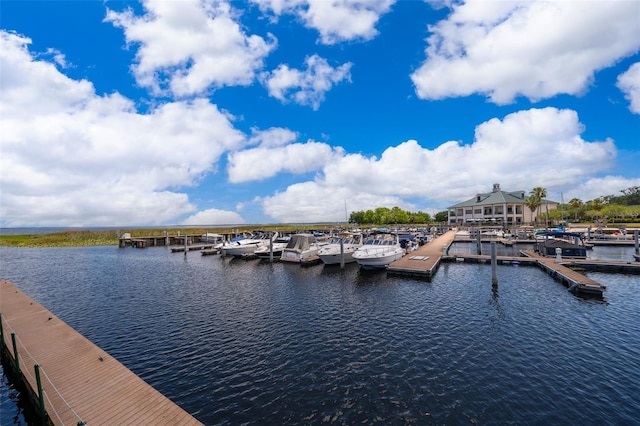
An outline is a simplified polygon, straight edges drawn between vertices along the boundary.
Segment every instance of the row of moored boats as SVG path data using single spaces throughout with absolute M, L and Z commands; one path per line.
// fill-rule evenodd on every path
M 326 264 L 337 264 L 357 262 L 363 269 L 384 268 L 394 261 L 401 258 L 408 252 L 417 247 L 417 242 L 407 237 L 402 238 L 398 233 L 383 231 L 373 231 L 367 234 L 359 232 L 341 232 L 330 236 L 314 233 L 300 233 L 284 236 L 275 231 L 259 231 L 252 234 L 225 241 L 223 236 L 218 234 L 205 234 L 202 238 L 203 242 L 209 243 L 224 256 L 229 256 L 246 258 L 253 257 L 278 260 L 291 263 L 308 264 L 319 262 Z

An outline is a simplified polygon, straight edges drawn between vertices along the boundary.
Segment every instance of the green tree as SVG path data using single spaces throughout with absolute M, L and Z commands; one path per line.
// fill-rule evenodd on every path
M 373 210 L 370 209 L 366 211 L 365 210 L 363 219 L 364 219 L 362 223 L 368 224 L 372 224 L 376 223 L 376 216 Z
M 582 208 L 584 204 L 580 199 L 576 198 L 572 198 L 569 202 L 568 204 L 571 210 L 571 211 L 574 215 L 574 218 L 577 222 L 578 216 L 578 214 Z
M 540 199 L 534 196 L 535 195 L 530 195 L 525 201 L 525 205 L 533 212 L 537 212 L 537 209 L 540 207 L 541 203 Z M 538 213 L 535 220 L 537 224 L 538 222 L 538 215 L 539 217 Z
M 374 223 L 381 224 L 386 224 L 391 223 L 391 217 L 392 219 L 391 211 L 389 208 L 385 207 L 379 207 L 375 209 L 375 219 Z
M 540 216 L 540 210 L 542 203 L 542 202 L 547 196 L 547 191 L 545 188 L 539 187 L 534 187 L 532 191 L 531 192 L 531 196 L 536 197 L 537 201 L 538 216 Z
M 436 222 L 445 222 L 445 224 L 448 220 L 448 212 L 446 211 L 442 211 L 437 213 L 436 212 L 435 218 Z

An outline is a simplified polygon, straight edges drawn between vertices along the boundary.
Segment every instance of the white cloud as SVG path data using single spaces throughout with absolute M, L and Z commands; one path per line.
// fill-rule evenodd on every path
M 383 196 L 377 195 L 367 192 L 354 191 L 347 182 L 342 186 L 332 186 L 326 185 L 322 182 L 305 182 L 292 185 L 284 192 L 262 199 L 263 209 L 266 214 L 281 222 L 292 223 L 343 222 L 348 219 L 348 213 L 358 211 L 385 206 L 391 207 L 396 206 L 408 206 L 401 198 L 390 194 Z M 345 215 L 345 206 L 347 211 Z
M 147 13 L 143 16 L 135 16 L 131 9 L 122 12 L 108 11 L 106 20 L 124 29 L 128 44 L 138 44 L 137 61 L 133 68 L 137 83 L 160 95 L 167 87 L 175 96 L 187 96 L 230 85 L 248 85 L 254 80 L 256 72 L 262 68 L 264 59 L 275 46 L 275 40 L 266 41 L 257 35 L 246 35 L 238 23 L 234 21 L 230 4 L 220 0 L 185 0 L 179 1 L 147 0 L 142 3 Z
M 205 210 L 199 212 L 186 218 L 182 223 L 182 225 L 193 225 L 197 226 L 210 225 L 218 225 L 241 224 L 245 223 L 244 219 L 236 212 L 226 211 L 213 208 Z
M 229 155 L 228 173 L 230 182 L 235 183 L 266 179 L 274 176 L 279 173 L 284 172 L 299 174 L 319 170 L 336 156 L 342 154 L 340 149 L 335 150 L 327 144 L 312 141 L 305 143 L 296 143 L 274 148 L 261 147 L 235 152 Z
M 308 28 L 314 28 L 319 32 L 322 44 L 333 44 L 345 41 L 360 39 L 365 41 L 374 38 L 378 33 L 375 27 L 381 16 L 390 11 L 391 7 L 396 0 L 253 0 L 264 13 L 271 12 L 277 17 L 285 13 L 294 14 L 300 18 Z
M 432 150 L 421 147 L 416 141 L 411 140 L 386 149 L 379 158 L 353 154 L 346 154 L 326 164 L 322 172 L 314 181 L 292 185 L 284 191 L 263 199 L 264 212 L 279 221 L 289 221 L 296 217 L 330 221 L 343 220 L 343 202 L 347 200 L 350 211 L 382 206 L 406 205 L 405 199 L 420 199 L 445 206 L 472 197 L 475 193 L 489 191 L 493 183 L 502 183 L 505 190 L 529 190 L 536 186 L 546 187 L 550 193 L 564 191 L 583 185 L 586 180 L 613 167 L 616 156 L 614 141 L 591 142 L 583 140 L 580 135 L 585 130 L 574 111 L 546 108 L 522 111 L 508 115 L 502 119 L 492 119 L 477 126 L 474 143 L 467 145 L 452 141 L 444 143 Z M 622 185 L 618 190 L 631 186 L 622 180 L 615 183 Z
M 588 179 L 579 185 L 569 189 L 562 194 L 565 202 L 573 198 L 577 198 L 586 201 L 595 199 L 603 196 L 612 195 L 620 196 L 622 190 L 634 186 L 640 186 L 640 178 L 628 178 L 612 175 L 613 176 L 597 177 Z
M 429 28 L 432 34 L 427 40 L 426 61 L 411 76 L 419 97 L 426 99 L 441 99 L 449 97 L 467 96 L 475 93 L 484 94 L 497 104 L 511 103 L 520 94 L 534 101 L 562 94 L 582 94 L 591 83 L 595 72 L 612 65 L 620 59 L 637 52 L 640 47 L 640 26 L 638 22 L 640 3 L 636 1 L 588 1 L 540 0 L 524 2 L 520 1 L 495 1 L 472 0 L 454 6 L 451 16 Z
M 625 98 L 630 101 L 630 110 L 636 114 L 640 114 L 640 62 L 634 64 L 625 72 L 618 77 L 617 86 L 625 94 Z
M 315 55 L 305 58 L 306 69 L 303 71 L 291 68 L 287 65 L 283 64 L 270 73 L 263 73 L 262 79 L 267 88 L 270 95 L 282 101 L 288 100 L 301 105 L 309 105 L 316 111 L 324 99 L 325 93 L 331 89 L 333 85 L 345 80 L 351 81 L 350 69 L 352 64 L 346 63 L 335 68 L 331 67 L 325 59 Z
M 285 145 L 295 141 L 297 137 L 297 133 L 288 129 L 282 128 L 270 128 L 266 130 L 252 129 L 252 135 L 248 143 L 252 145 L 256 144 L 262 147 L 276 147 Z
M 132 102 L 116 93 L 108 96 L 97 96 L 90 82 L 72 80 L 60 73 L 52 63 L 35 60 L 28 51 L 29 39 L 0 31 L 0 65 L 2 69 L 0 111 L 1 155 L 0 159 L 2 196 L 0 214 L 2 226 L 49 225 L 161 224 L 195 210 L 185 194 L 173 191 L 178 187 L 195 185 L 205 174 L 214 170 L 216 163 L 224 152 L 241 148 L 246 142 L 243 134 L 234 129 L 228 116 L 204 99 L 162 105 L 145 114 L 137 113 Z

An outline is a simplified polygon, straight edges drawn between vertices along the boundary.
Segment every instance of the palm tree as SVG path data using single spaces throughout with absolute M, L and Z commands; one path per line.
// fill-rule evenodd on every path
M 538 201 L 537 205 L 538 213 L 538 217 L 540 214 L 540 208 L 544 199 L 547 195 L 547 191 L 545 188 L 539 187 L 535 187 L 531 192 L 531 196 L 536 198 Z M 547 215 L 547 221 L 548 219 L 548 213 Z M 548 203 L 547 205 L 546 203 L 547 207 L 548 209 Z
M 577 198 L 572 198 L 568 203 L 572 210 L 574 210 L 574 217 L 577 222 L 578 209 L 579 210 L 583 205 L 583 201 Z
M 540 205 L 541 204 L 539 199 L 532 195 L 526 199 L 525 204 L 530 210 L 532 212 L 536 211 L 536 209 L 538 209 Z M 536 224 L 538 221 L 538 217 L 536 217 Z

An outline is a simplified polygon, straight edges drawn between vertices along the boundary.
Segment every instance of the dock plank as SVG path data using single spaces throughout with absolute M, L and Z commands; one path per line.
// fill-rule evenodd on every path
M 392 274 L 405 275 L 420 277 L 431 279 L 437 269 L 444 254 L 444 247 L 448 247 L 452 243 L 456 232 L 452 230 L 447 232 L 390 264 L 387 268 L 387 272 Z
M 18 338 L 18 350 L 22 370 L 26 380 L 33 389 L 37 389 L 34 377 L 34 364 L 38 363 L 43 373 L 43 389 L 49 400 L 45 399 L 45 407 L 54 424 L 75 424 L 80 420 L 90 424 L 113 424 L 160 425 L 165 424 L 200 425 L 200 422 L 145 382 L 114 358 L 85 338 L 41 305 L 33 300 L 8 281 L 0 280 L 0 306 L 6 349 L 14 357 L 10 336 L 13 331 Z
M 541 267 L 552 275 L 555 279 L 568 284 L 570 287 L 575 285 L 575 290 L 579 292 L 586 293 L 602 294 L 606 290 L 606 286 L 584 275 L 579 272 L 569 268 L 562 263 L 558 263 L 554 258 L 540 256 L 540 255 L 531 250 L 522 250 L 521 252 L 527 256 L 536 259 L 538 263 Z

